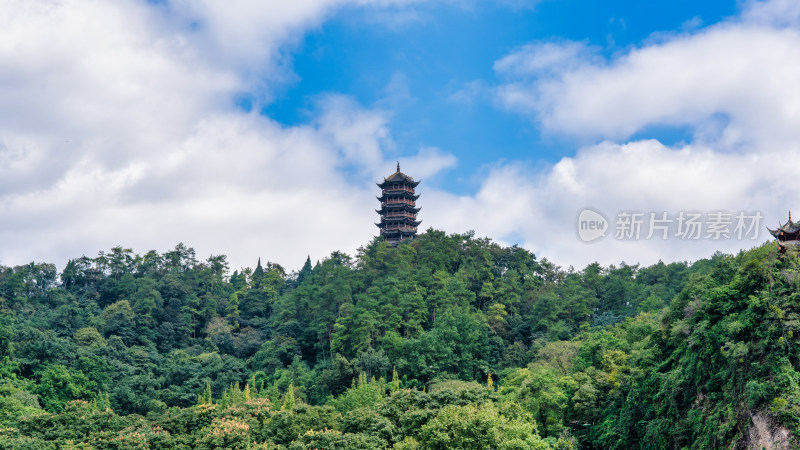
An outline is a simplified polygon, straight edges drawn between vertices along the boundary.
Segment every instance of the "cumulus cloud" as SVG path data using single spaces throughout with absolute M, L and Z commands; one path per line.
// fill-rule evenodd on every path
M 800 4 L 791 0 L 780 0 L 760 1 L 750 0 L 744 4 L 744 8 L 743 17 L 745 21 L 758 24 L 778 27 L 787 26 L 797 26 L 800 21 Z
M 693 126 L 717 115 L 730 117 L 726 132 L 740 142 L 792 142 L 799 136 L 795 125 L 800 117 L 800 109 L 794 106 L 800 101 L 800 86 L 795 81 L 800 75 L 800 30 L 776 28 L 746 22 L 717 24 L 694 34 L 675 36 L 665 41 L 635 49 L 610 61 L 598 63 L 591 58 L 576 58 L 576 44 L 565 44 L 555 47 L 548 43 L 524 48 L 500 60 L 495 66 L 499 72 L 516 78 L 498 89 L 499 100 L 508 108 L 533 115 L 547 129 L 571 134 L 623 139 L 650 125 Z M 523 76 L 534 70 L 564 70 L 563 60 L 568 60 L 566 71 L 554 78 L 527 78 Z M 551 60 L 559 69 L 547 69 Z
M 121 2 L 116 6 L 110 3 L 93 1 L 33 2 L 11 0 L 0 7 L 1 34 L 0 55 L 2 78 L 0 85 L 0 136 L 9 152 L 15 155 L 16 165 L 0 167 L 7 170 L 1 178 L 17 177 L 57 180 L 57 177 L 36 177 L 36 172 L 19 170 L 29 158 L 54 167 L 54 171 L 63 171 L 77 158 L 88 157 L 109 165 L 123 164 L 138 153 L 158 151 L 153 144 L 168 143 L 196 120 L 201 111 L 219 106 L 224 100 L 224 93 L 237 87 L 237 80 L 232 74 L 202 66 L 196 51 L 186 46 L 179 36 L 159 32 L 158 16 L 139 2 Z M 34 161 L 30 168 L 38 170 L 43 165 Z
M 227 253 L 234 268 L 251 265 L 259 256 L 297 269 L 309 253 L 316 260 L 337 249 L 351 252 L 375 235 L 374 180 L 393 171 L 397 150 L 391 135 L 391 102 L 370 108 L 342 95 L 321 95 L 307 124 L 286 126 L 257 113 L 266 98 L 257 98 L 252 113 L 236 110 L 233 99 L 241 93 L 266 92 L 261 85 L 291 78 L 291 50 L 304 31 L 317 26 L 344 5 L 401 8 L 415 1 L 305 0 L 286 5 L 248 0 L 224 2 L 174 0 L 158 4 L 134 0 L 6 0 L 0 7 L 0 230 L 2 265 L 47 260 L 63 265 L 66 259 L 120 245 L 164 251 L 180 241 L 196 247 L 200 255 Z M 584 43 L 551 41 L 528 44 L 494 63 L 501 85 L 494 92 L 499 103 L 536 121 L 546 130 L 600 141 L 547 168 L 518 161 L 491 163 L 476 195 L 457 195 L 436 188 L 435 178 L 458 164 L 449 150 L 422 146 L 416 155 L 402 159 L 402 170 L 426 181 L 422 201 L 424 224 L 453 232 L 474 229 L 481 235 L 520 243 L 561 264 L 640 262 L 704 257 L 716 251 L 750 246 L 750 242 L 622 242 L 607 238 L 590 245 L 579 242 L 575 233 L 577 210 L 589 205 L 613 217 L 618 211 L 761 210 L 770 224 L 783 218 L 792 196 L 785 186 L 797 164 L 800 62 L 797 11 L 792 1 L 746 3 L 741 16 L 713 26 L 657 37 L 609 60 Z M 686 126 L 695 131 L 691 142 L 669 146 L 653 140 L 631 141 L 629 137 L 652 125 Z M 489 90 L 477 80 L 472 98 Z
M 365 110 L 351 98 L 340 95 L 330 95 L 322 98 L 319 102 L 322 113 L 317 121 L 321 132 L 328 136 L 341 151 L 345 162 L 362 166 L 364 170 L 370 173 L 380 169 L 382 165 L 382 150 L 392 145 L 389 135 L 386 114 L 376 111 Z
M 454 231 L 474 230 L 480 235 L 494 236 L 507 243 L 516 241 L 558 264 L 583 266 L 596 260 L 604 264 L 617 264 L 621 262 L 650 264 L 659 261 L 690 260 L 709 256 L 718 250 L 732 252 L 758 245 L 768 238 L 764 226 L 774 226 L 778 218 L 785 220 L 785 202 L 790 202 L 792 193 L 781 189 L 800 160 L 800 156 L 788 156 L 780 166 L 769 158 L 750 154 L 721 154 L 710 148 L 691 145 L 676 148 L 665 146 L 654 139 L 623 144 L 608 142 L 585 148 L 573 157 L 565 158 L 546 170 L 536 170 L 521 162 L 499 164 L 492 168 L 476 196 L 458 196 L 444 192 L 428 193 L 426 200 L 428 221 L 444 225 Z M 758 211 L 763 215 L 756 239 L 707 239 L 697 240 L 676 238 L 677 217 L 680 211 L 710 213 L 720 210 L 731 212 L 729 231 L 736 229 L 735 217 L 740 211 L 749 216 Z M 605 238 L 587 245 L 577 237 L 578 212 L 587 207 L 603 212 L 610 221 L 611 229 Z M 617 216 L 621 212 L 644 213 L 640 240 L 615 239 Z M 662 240 L 659 233 L 647 241 L 651 211 L 660 218 L 664 211 L 671 220 L 670 239 Z M 702 237 L 709 235 L 704 227 Z
M 223 2 L 212 0 L 169 0 L 166 9 L 173 20 L 190 25 L 195 32 L 187 35 L 194 40 L 216 60 L 228 66 L 233 65 L 264 78 L 277 81 L 288 74 L 284 71 L 275 71 L 273 66 L 284 64 L 291 58 L 290 50 L 309 28 L 317 26 L 338 9 L 347 5 L 373 9 L 377 12 L 390 10 L 392 14 L 384 16 L 383 22 L 404 21 L 415 16 L 414 11 L 406 7 L 426 0 L 297 0 L 290 2 L 282 2 L 255 0 L 231 0 Z
M 283 6 L 268 2 L 185 2 L 178 0 L 160 4 L 131 0 L 108 2 L 96 0 L 8 0 L 0 6 L 0 159 L 1 264 L 21 264 L 32 260 L 65 263 L 67 259 L 121 245 L 144 251 L 155 248 L 163 252 L 182 241 L 197 248 L 199 255 L 228 254 L 233 268 L 251 265 L 259 256 L 296 269 L 309 254 L 316 260 L 337 249 L 352 251 L 375 235 L 374 212 L 363 206 L 374 202 L 374 173 L 392 171 L 393 162 L 384 161 L 384 152 L 393 149 L 385 111 L 364 108 L 345 96 L 322 97 L 309 124 L 286 127 L 262 115 L 236 110 L 232 101 L 239 92 L 256 89 L 253 74 L 263 74 L 269 82 L 289 74 L 281 61 L 281 50 L 345 1 L 302 1 Z M 445 167 L 446 153 L 426 150 L 413 158 L 430 167 Z
M 503 83 L 494 91 L 501 106 L 529 117 L 547 131 L 599 141 L 549 167 L 534 169 L 518 161 L 494 166 L 476 196 L 455 196 L 439 192 L 436 203 L 456 205 L 455 209 L 435 206 L 436 220 L 453 227 L 472 222 L 477 232 L 519 242 L 559 263 L 581 265 L 597 260 L 606 264 L 622 261 L 649 263 L 706 257 L 717 250 L 732 251 L 753 246 L 769 238 L 763 225 L 774 226 L 796 202 L 786 183 L 796 176 L 800 113 L 800 77 L 800 32 L 796 25 L 796 2 L 775 1 L 746 3 L 740 17 L 702 29 L 670 35 L 661 35 L 610 59 L 601 59 L 582 43 L 530 43 L 495 62 L 495 69 Z M 588 206 L 603 212 L 614 222 L 619 211 L 666 212 L 674 219 L 680 211 L 760 211 L 766 217 L 757 240 L 692 241 L 679 239 L 623 241 L 607 237 L 593 244 L 581 243 L 576 234 L 578 212 Z M 695 134 L 688 143 L 665 145 L 655 140 L 630 140 L 631 136 L 653 126 L 686 126 Z

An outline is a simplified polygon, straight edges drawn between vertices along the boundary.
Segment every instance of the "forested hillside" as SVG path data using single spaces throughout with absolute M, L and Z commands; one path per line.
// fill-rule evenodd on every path
M 772 243 L 735 256 L 718 254 L 690 265 L 683 263 L 603 267 L 593 264 L 580 271 L 561 269 L 521 248 L 501 246 L 489 240 L 431 230 L 393 249 L 376 239 L 352 257 L 338 252 L 293 274 L 269 262 L 231 272 L 224 255 L 198 261 L 193 250 L 181 244 L 170 252 L 138 254 L 118 246 L 93 258 L 72 259 L 60 274 L 52 264 L 40 263 L 0 268 L 0 448 L 508 448 L 707 448 L 755 445 L 765 439 L 790 443 L 800 428 L 800 271 L 795 253 L 780 257 Z

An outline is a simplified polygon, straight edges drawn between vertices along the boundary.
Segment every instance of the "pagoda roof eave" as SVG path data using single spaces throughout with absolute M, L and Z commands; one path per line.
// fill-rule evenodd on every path
M 379 214 L 384 214 L 390 211 L 408 211 L 414 213 L 412 214 L 417 214 L 421 208 L 417 208 L 407 205 L 404 207 L 396 207 L 393 205 L 387 206 L 379 210 L 374 210 Z
M 791 215 L 791 210 L 789 213 L 788 219 L 786 223 L 781 226 L 779 222 L 779 230 L 786 232 L 793 232 L 800 231 L 800 221 L 796 222 L 793 221 Z
M 785 245 L 794 246 L 798 245 L 800 234 L 800 221 L 796 222 L 792 220 L 791 213 L 790 211 L 787 222 L 782 225 L 779 221 L 777 230 L 766 227 L 770 234 L 777 239 L 779 244 L 783 247 Z
M 405 193 L 398 196 L 400 196 L 404 199 L 408 199 L 414 201 L 415 201 L 419 198 L 419 194 L 415 194 Z M 379 201 L 383 202 L 384 201 L 388 198 L 386 193 L 380 197 L 376 197 Z
M 800 223 L 790 221 L 780 226 L 776 229 L 771 229 L 767 227 L 768 230 L 772 235 L 777 237 L 781 232 L 786 233 L 796 233 L 800 231 Z
M 411 177 L 401 172 L 396 172 L 388 177 L 385 177 L 383 183 L 377 183 L 379 187 L 383 187 L 386 183 L 395 182 L 402 182 L 407 183 L 415 187 L 422 181 L 416 181 Z

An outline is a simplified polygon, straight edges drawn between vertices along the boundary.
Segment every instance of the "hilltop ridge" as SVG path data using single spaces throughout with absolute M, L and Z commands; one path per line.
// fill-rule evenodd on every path
M 12 448 L 43 448 L 80 442 L 100 449 L 138 441 L 143 448 L 275 447 L 308 448 L 602 448 L 741 447 L 766 442 L 794 445 L 799 423 L 798 361 L 800 274 L 796 251 L 781 255 L 773 242 L 733 256 L 720 254 L 692 263 L 661 263 L 647 267 L 590 265 L 579 271 L 561 269 L 521 248 L 504 246 L 470 234 L 449 234 L 431 229 L 394 247 L 375 238 L 353 257 L 339 252 L 289 275 L 281 266 L 267 262 L 230 273 L 224 255 L 198 262 L 192 249 L 180 243 L 172 252 L 138 254 L 119 246 L 94 258 L 74 258 L 59 275 L 51 263 L 0 268 L 0 437 Z

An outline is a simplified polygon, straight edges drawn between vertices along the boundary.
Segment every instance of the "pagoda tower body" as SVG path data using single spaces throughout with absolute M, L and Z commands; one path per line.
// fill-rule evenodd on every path
M 781 252 L 785 252 L 787 247 L 796 247 L 800 246 L 800 222 L 792 222 L 791 213 L 790 211 L 788 221 L 784 225 L 779 225 L 778 229 L 773 230 L 768 228 L 768 230 L 778 241 Z
M 381 203 L 381 209 L 375 211 L 380 215 L 380 223 L 376 224 L 380 230 L 380 235 L 393 246 L 406 239 L 413 239 L 417 233 L 417 226 L 422 222 L 415 220 L 420 208 L 416 207 L 415 203 L 419 196 L 415 194 L 415 188 L 419 182 L 401 172 L 399 162 L 396 172 L 385 178 L 383 182 L 377 184 L 382 190 L 381 195 L 378 199 Z

